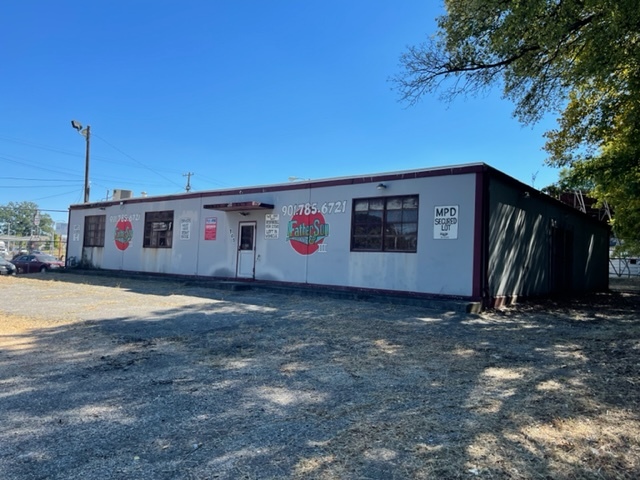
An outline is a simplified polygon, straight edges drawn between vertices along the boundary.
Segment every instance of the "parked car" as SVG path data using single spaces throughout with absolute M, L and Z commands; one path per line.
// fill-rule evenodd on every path
M 0 275 L 12 275 L 17 273 L 17 267 L 12 263 L 2 257 L 0 257 Z
M 25 273 L 44 272 L 56 269 L 64 268 L 64 262 L 57 259 L 54 256 L 46 254 L 30 254 L 26 255 L 20 255 L 14 258 L 12 262 L 17 268 L 19 273 Z

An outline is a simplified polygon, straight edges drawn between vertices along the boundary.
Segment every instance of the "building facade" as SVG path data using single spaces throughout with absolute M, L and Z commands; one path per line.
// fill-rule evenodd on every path
M 486 306 L 508 302 L 518 297 L 604 290 L 608 287 L 608 226 L 484 164 L 467 165 L 273 185 L 140 198 L 74 205 L 70 207 L 68 242 L 68 262 L 99 269 L 219 279 L 254 280 L 420 296 L 458 298 L 480 301 Z

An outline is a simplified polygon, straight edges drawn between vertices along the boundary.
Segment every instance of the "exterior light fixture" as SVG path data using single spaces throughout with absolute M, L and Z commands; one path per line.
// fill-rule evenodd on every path
M 385 190 L 387 187 L 388 186 L 383 183 L 379 183 L 376 188 L 379 190 Z

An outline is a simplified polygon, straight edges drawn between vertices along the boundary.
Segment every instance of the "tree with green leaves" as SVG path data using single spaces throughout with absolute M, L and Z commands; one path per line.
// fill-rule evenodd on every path
M 640 10 L 636 0 L 445 0 L 446 14 L 438 18 L 438 32 L 425 43 L 411 47 L 401 56 L 402 72 L 393 79 L 403 100 L 412 105 L 425 95 L 439 91 L 448 101 L 461 94 L 473 94 L 498 84 L 502 87 L 504 97 L 515 103 L 514 115 L 525 124 L 534 123 L 550 112 L 558 114 L 557 128 L 546 133 L 548 165 L 567 168 L 569 183 L 593 185 L 588 194 L 609 203 L 615 213 L 613 223 L 616 234 L 624 241 L 628 250 L 640 250 Z
M 45 234 L 53 238 L 54 230 L 54 221 L 47 213 L 40 213 L 38 205 L 32 202 L 22 202 L 20 203 L 10 202 L 6 205 L 0 205 L 0 231 L 4 234 L 8 234 L 25 237 L 38 234 Z M 34 222 L 37 213 L 39 216 L 39 224 L 36 228 Z

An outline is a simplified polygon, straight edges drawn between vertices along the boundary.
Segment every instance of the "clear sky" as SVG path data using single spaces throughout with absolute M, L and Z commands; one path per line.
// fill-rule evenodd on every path
M 83 202 L 85 139 L 70 127 L 72 118 L 91 127 L 90 166 L 91 201 L 103 200 L 116 188 L 157 195 L 183 192 L 190 172 L 192 191 L 287 182 L 289 177 L 316 179 L 452 165 L 482 161 L 538 189 L 557 181 L 557 171 L 544 165 L 543 132 L 553 126 L 552 118 L 533 127 L 521 125 L 512 117 L 513 104 L 501 99 L 498 86 L 484 97 L 458 99 L 450 105 L 433 95 L 412 108 L 402 104 L 389 79 L 400 71 L 399 58 L 407 46 L 420 43 L 435 32 L 435 18 L 443 12 L 439 2 L 419 0 L 102 0 L 83 2 L 64 0 L 3 1 L 0 11 L 0 203 L 34 201 L 57 221 L 65 221 L 68 205 Z

